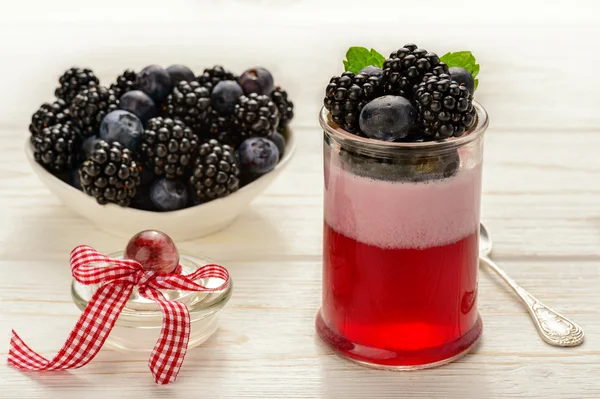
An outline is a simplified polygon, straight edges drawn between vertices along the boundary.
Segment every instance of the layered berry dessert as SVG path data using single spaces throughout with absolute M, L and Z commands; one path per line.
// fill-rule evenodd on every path
M 372 50 L 351 48 L 344 64 L 347 71 L 331 80 L 327 87 L 321 119 L 325 134 L 324 157 L 325 184 L 324 217 L 323 300 L 317 320 L 317 330 L 322 339 L 336 352 L 361 362 L 381 367 L 418 368 L 442 364 L 464 354 L 474 345 L 481 333 L 482 326 L 477 310 L 478 235 L 481 189 L 482 135 L 487 125 L 486 113 L 473 99 L 479 67 L 468 52 L 450 53 L 442 58 L 408 43 L 385 59 Z
M 74 67 L 64 72 L 55 91 L 55 102 L 44 104 L 34 113 L 29 127 L 34 159 L 51 173 L 76 188 L 95 198 L 101 206 L 109 203 L 150 211 L 174 211 L 228 196 L 273 169 L 283 155 L 286 141 L 286 130 L 293 117 L 293 105 L 285 90 L 274 84 L 274 77 L 263 67 L 250 68 L 238 76 L 218 65 L 197 74 L 184 65 L 173 65 L 165 69 L 157 65 L 151 65 L 139 71 L 127 69 L 108 86 L 103 86 L 92 70 Z

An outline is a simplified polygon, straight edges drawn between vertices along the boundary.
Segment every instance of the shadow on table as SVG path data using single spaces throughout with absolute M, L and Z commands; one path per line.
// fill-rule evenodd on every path
M 411 371 L 391 371 L 370 369 L 332 354 L 320 357 L 320 363 L 322 379 L 322 393 L 324 398 L 333 399 L 346 397 L 359 398 L 387 398 L 398 397 L 431 399 L 436 398 L 447 399 L 451 397 L 486 398 L 490 396 L 490 382 L 484 370 L 485 366 L 479 363 L 472 363 L 472 354 L 468 355 L 462 359 L 450 364 L 431 369 Z M 472 353 L 477 352 L 481 342 L 473 349 Z M 324 344 L 319 341 L 322 350 L 327 351 Z

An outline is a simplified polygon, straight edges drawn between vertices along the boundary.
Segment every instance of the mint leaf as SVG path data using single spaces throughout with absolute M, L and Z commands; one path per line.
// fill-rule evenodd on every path
M 382 67 L 385 59 L 380 53 L 373 49 L 369 50 L 363 47 L 350 47 L 346 54 L 346 58 L 343 62 L 345 70 L 350 72 L 357 73 L 365 67 L 371 65 L 379 67 Z
M 449 52 L 442 56 L 440 60 L 448 65 L 448 67 L 460 67 L 466 69 L 472 76 L 474 80 L 476 90 L 478 86 L 478 81 L 477 76 L 480 70 L 480 66 L 477 62 L 473 54 L 469 51 L 460 51 L 458 52 Z

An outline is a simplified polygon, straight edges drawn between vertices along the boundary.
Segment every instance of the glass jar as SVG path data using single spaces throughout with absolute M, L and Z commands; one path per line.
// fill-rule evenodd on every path
M 161 332 L 163 316 L 160 307 L 153 301 L 140 296 L 135 286 L 130 298 L 123 309 L 105 343 L 108 347 L 118 350 L 127 350 L 145 352 L 151 352 Z M 232 293 L 232 281 L 230 277 L 229 284 L 222 290 L 211 292 L 202 292 L 178 290 L 161 290 L 164 296 L 171 300 L 176 300 L 187 305 L 190 315 L 191 327 L 188 348 L 192 348 L 201 344 L 205 341 L 217 330 L 219 323 L 218 313 L 229 300 Z M 73 279 L 71 290 L 73 301 L 78 308 L 83 311 L 100 285 L 84 285 Z M 213 263 L 193 256 L 180 254 L 180 264 L 182 268 L 182 274 L 190 274 L 206 264 Z M 198 279 L 198 283 L 211 288 L 220 286 L 224 281 L 216 278 Z M 123 259 L 123 251 L 107 255 L 111 258 Z
M 482 323 L 477 309 L 478 253 L 483 145 L 483 135 L 488 125 L 487 113 L 474 101 L 477 116 L 476 125 L 461 137 L 439 142 L 405 143 L 391 143 L 360 137 L 343 130 L 330 121 L 328 110 L 321 109 L 320 122 L 324 130 L 324 169 L 325 173 L 322 306 L 317 316 L 316 326 L 320 338 L 338 354 L 368 365 L 381 368 L 408 369 L 432 367 L 452 361 L 466 354 L 478 340 L 482 331 Z

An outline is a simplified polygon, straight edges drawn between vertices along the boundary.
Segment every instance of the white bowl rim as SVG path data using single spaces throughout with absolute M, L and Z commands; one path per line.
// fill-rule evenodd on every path
M 113 203 L 109 203 L 103 206 L 135 213 L 139 215 L 146 214 L 155 217 L 172 217 L 175 215 L 180 215 L 202 207 L 205 211 L 212 206 L 217 207 L 225 201 L 233 199 L 246 193 L 250 187 L 270 174 L 283 170 L 291 160 L 296 151 L 297 146 L 295 136 L 293 129 L 287 127 L 286 130 L 287 135 L 286 140 L 284 156 L 279 161 L 274 169 L 231 194 L 226 197 L 216 199 L 208 202 L 177 210 L 164 212 L 143 210 L 129 207 L 125 208 Z M 96 202 L 96 199 L 77 189 L 48 171 L 33 158 L 33 147 L 29 136 L 25 143 L 25 151 L 32 167 L 37 170 L 36 174 L 43 173 L 67 186 L 81 196 L 83 201 L 91 201 Z

